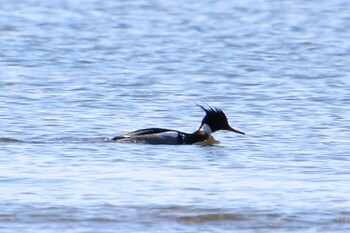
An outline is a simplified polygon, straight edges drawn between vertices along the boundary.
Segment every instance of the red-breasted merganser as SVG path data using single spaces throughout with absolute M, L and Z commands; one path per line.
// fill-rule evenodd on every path
M 136 143 L 155 144 L 192 144 L 202 142 L 212 138 L 211 134 L 219 130 L 226 130 L 244 135 L 245 133 L 237 130 L 231 127 L 228 122 L 227 118 L 223 111 L 217 108 L 213 108 L 209 106 L 205 107 L 198 105 L 200 107 L 204 110 L 206 114 L 202 121 L 200 126 L 198 130 L 193 133 L 185 133 L 180 131 L 168 129 L 160 128 L 151 128 L 143 129 L 135 131 L 112 138 L 112 140 L 117 141 L 123 141 Z

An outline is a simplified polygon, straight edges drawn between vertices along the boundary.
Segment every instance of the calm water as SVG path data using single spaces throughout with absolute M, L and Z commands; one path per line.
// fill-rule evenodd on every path
M 350 33 L 349 0 L 313 1 L 194 1 L 99 1 L 95 0 L 77 1 L 29 1 L 0 1 L 0 149 L 0 229 L 2 233 L 25 232 L 263 232 L 350 232 L 350 120 Z M 147 145 L 106 142 L 106 138 L 144 127 L 165 127 L 191 132 L 197 128 L 204 114 L 195 104 L 203 102 L 222 108 L 226 113 L 232 126 L 245 132 L 246 136 L 219 131 L 214 137 L 222 143 L 212 146 L 189 145 L 185 146 Z

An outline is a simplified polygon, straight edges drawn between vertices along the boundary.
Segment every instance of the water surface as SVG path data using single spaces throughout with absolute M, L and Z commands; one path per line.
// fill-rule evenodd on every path
M 181 1 L 130 1 L 102 2 L 94 0 L 69 2 L 52 0 L 48 2 L 26 1 L 6 1 L 1 4 L 0 25 L 0 148 L 0 232 L 252 232 L 350 232 L 349 137 L 350 70 L 348 56 L 350 47 L 348 1 L 342 0 L 320 1 L 204 1 L 192 3 Z M 109 142 L 106 138 L 145 127 L 162 127 L 191 132 L 197 129 L 204 114 L 195 104 L 203 102 L 222 108 L 233 127 L 245 132 L 246 136 L 225 132 L 217 132 L 214 137 L 222 143 L 211 146 L 187 145 L 183 146 L 145 145 Z

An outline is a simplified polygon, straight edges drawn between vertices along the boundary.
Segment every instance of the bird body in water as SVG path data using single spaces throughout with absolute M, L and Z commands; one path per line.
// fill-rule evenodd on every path
M 204 110 L 206 114 L 202 121 L 200 126 L 195 132 L 191 133 L 187 133 L 176 130 L 160 128 L 148 128 L 135 131 L 121 135 L 112 138 L 113 141 L 120 141 L 137 143 L 154 144 L 168 144 L 172 145 L 179 144 L 193 144 L 203 142 L 214 139 L 211 134 L 217 131 L 222 130 L 226 130 L 244 135 L 245 133 L 241 131 L 235 129 L 230 126 L 228 122 L 227 118 L 225 114 L 221 109 L 209 107 L 210 106 L 205 107 L 198 105 L 200 107 Z

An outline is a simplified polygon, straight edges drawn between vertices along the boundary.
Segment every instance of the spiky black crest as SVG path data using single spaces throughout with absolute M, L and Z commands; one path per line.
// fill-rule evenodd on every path
M 215 114 L 213 115 L 219 114 L 223 114 L 225 117 L 225 115 L 221 109 L 217 108 L 210 107 L 208 104 L 207 107 L 205 107 L 201 105 L 197 104 L 200 108 L 206 112 L 206 114 Z
M 214 108 L 207 105 L 207 107 L 202 106 L 197 104 L 198 106 L 206 112 L 206 116 L 204 117 L 202 121 L 202 125 L 204 124 L 208 124 L 214 132 L 218 130 L 225 129 L 229 126 L 227 118 L 225 114 L 222 110 L 218 108 Z

